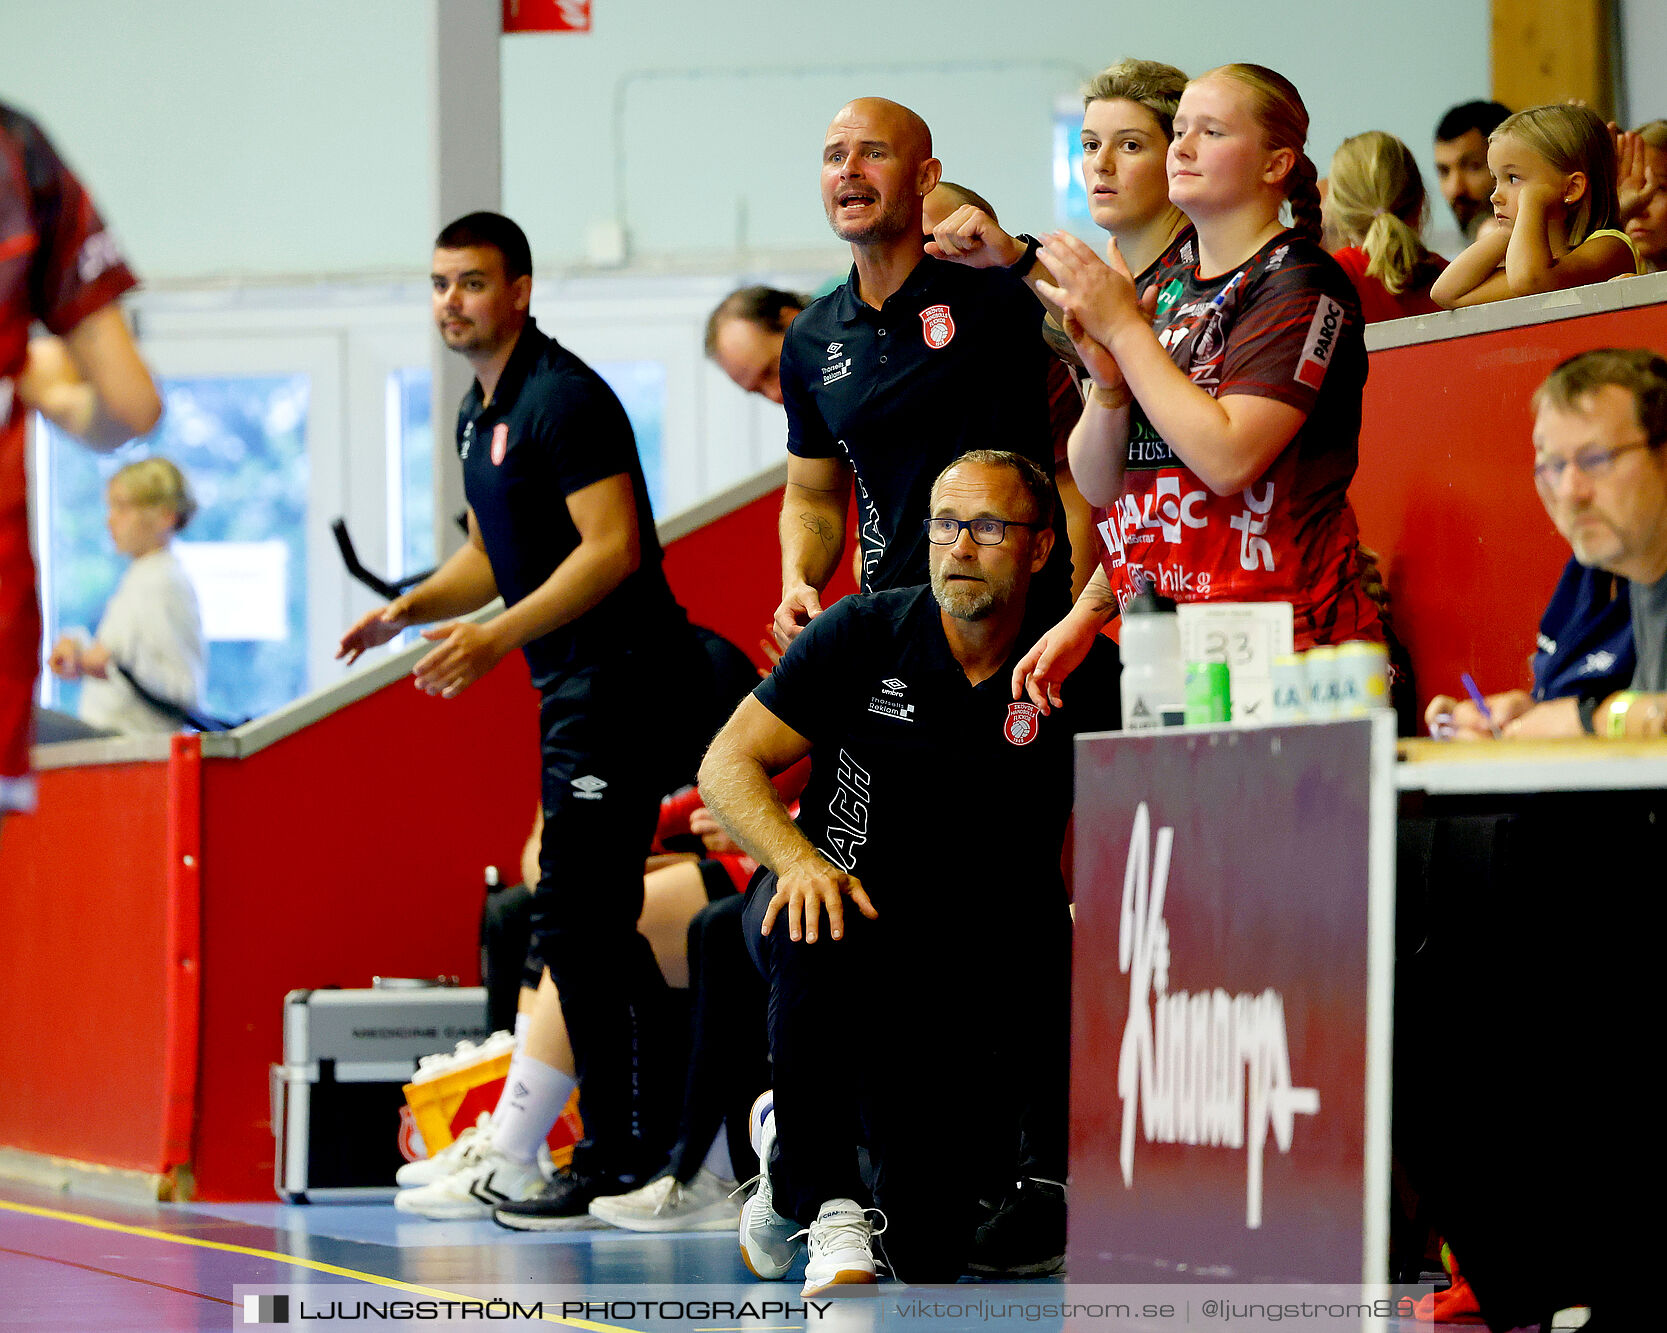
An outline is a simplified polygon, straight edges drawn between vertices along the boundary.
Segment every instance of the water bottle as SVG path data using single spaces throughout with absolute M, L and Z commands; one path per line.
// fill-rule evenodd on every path
M 1185 681 L 1182 659 L 1179 621 L 1173 601 L 1147 591 L 1138 594 L 1124 607 L 1121 640 L 1122 677 L 1121 684 L 1123 730 L 1128 731 L 1183 724 L 1185 717 Z

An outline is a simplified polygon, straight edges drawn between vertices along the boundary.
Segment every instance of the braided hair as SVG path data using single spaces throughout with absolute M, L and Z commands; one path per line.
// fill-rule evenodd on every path
M 1292 210 L 1294 230 L 1316 243 L 1320 239 L 1322 222 L 1317 169 L 1305 151 L 1310 119 L 1298 90 L 1287 78 L 1268 67 L 1247 63 L 1231 63 L 1209 71 L 1203 78 L 1219 77 L 1229 79 L 1250 91 L 1252 113 L 1260 125 L 1271 149 L 1289 149 L 1295 158 L 1282 184 Z

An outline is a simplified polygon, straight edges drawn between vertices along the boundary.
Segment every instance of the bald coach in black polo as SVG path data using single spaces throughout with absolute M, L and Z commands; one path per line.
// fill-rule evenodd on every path
M 788 422 L 789 474 L 781 518 L 783 592 L 772 629 L 785 645 L 821 610 L 821 594 L 841 561 L 854 478 L 865 592 L 926 582 L 926 542 L 920 528 L 932 481 L 943 468 L 970 448 L 997 448 L 1018 452 L 1053 474 L 1043 305 L 1026 284 L 1035 271 L 1035 243 L 991 229 L 980 269 L 930 256 L 921 249 L 921 204 L 941 174 L 927 127 L 913 112 L 887 100 L 867 98 L 848 104 L 830 125 L 823 152 L 822 197 L 831 227 L 851 247 L 854 261 L 848 282 L 795 317 L 783 344 L 779 375 Z M 1069 603 L 1070 553 L 1061 516 L 1055 518 L 1056 546 L 1033 596 L 1063 613 Z

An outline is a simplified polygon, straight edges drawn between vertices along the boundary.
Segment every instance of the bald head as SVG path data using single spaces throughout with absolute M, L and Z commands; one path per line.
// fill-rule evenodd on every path
M 923 120 L 910 109 L 883 98 L 860 98 L 844 106 L 829 125 L 824 147 L 822 181 L 824 204 L 832 229 L 843 239 L 857 245 L 881 244 L 920 233 L 920 203 L 938 182 L 942 167 L 932 156 L 931 133 Z
M 845 122 L 854 122 L 883 128 L 902 154 L 917 162 L 923 162 L 932 157 L 932 140 L 929 128 L 921 117 L 909 108 L 885 98 L 868 97 L 856 99 L 846 105 L 835 117 L 829 130 Z

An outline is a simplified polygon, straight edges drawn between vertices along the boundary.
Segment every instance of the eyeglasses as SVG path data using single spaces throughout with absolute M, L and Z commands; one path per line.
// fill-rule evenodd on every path
M 932 518 L 924 521 L 930 543 L 941 545 L 954 545 L 963 529 L 970 533 L 975 544 L 989 546 L 1001 544 L 1009 527 L 1036 529 L 1040 527 L 1038 523 L 990 518 L 963 520 L 951 518 Z
M 1546 457 L 1537 462 L 1532 470 L 1537 485 L 1546 490 L 1555 489 L 1562 479 L 1567 468 L 1572 466 L 1577 474 L 1589 480 L 1595 480 L 1608 475 L 1618 457 L 1631 451 L 1652 446 L 1652 442 L 1645 440 L 1606 449 L 1585 449 L 1570 458 Z

